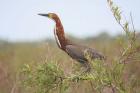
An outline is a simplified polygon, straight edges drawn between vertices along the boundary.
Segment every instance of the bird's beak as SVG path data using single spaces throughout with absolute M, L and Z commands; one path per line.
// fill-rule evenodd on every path
M 47 14 L 39 14 L 37 15 L 49 17 L 49 15 Z

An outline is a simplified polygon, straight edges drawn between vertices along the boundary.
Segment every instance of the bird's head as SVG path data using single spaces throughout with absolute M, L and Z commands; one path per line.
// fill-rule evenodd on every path
M 47 17 L 55 21 L 57 21 L 59 19 L 57 15 L 58 14 L 53 13 L 43 14 L 42 13 L 38 14 L 38 15 Z

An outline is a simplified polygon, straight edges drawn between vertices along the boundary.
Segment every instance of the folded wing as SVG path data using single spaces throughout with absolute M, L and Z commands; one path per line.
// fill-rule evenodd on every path
M 66 50 L 67 54 L 73 58 L 74 59 L 82 63 L 87 62 L 88 61 L 85 55 L 85 53 L 88 53 L 92 59 L 100 59 L 100 60 L 104 59 L 104 56 L 100 53 L 91 48 L 85 47 L 86 46 L 72 45 L 66 45 Z

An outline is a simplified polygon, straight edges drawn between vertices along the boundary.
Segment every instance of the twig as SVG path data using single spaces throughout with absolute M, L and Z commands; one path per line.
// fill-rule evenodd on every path
M 131 23 L 132 23 L 133 33 L 133 38 L 132 38 L 135 42 L 136 38 L 136 34 L 135 36 L 136 31 L 134 25 L 132 14 L 133 13 L 130 13 Z
M 16 88 L 17 86 L 16 87 L 16 82 L 15 82 L 12 88 L 10 93 L 15 93 Z
M 115 89 L 116 89 L 114 85 L 111 85 L 112 93 L 116 93 Z
M 91 80 L 89 82 L 91 86 L 92 92 L 95 92 L 94 86 Z

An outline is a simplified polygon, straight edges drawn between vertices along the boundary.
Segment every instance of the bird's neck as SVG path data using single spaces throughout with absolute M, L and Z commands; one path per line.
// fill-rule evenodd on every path
M 67 44 L 67 40 L 66 40 L 63 26 L 59 18 L 58 20 L 57 18 L 56 22 L 56 26 L 54 30 L 54 33 L 57 44 L 59 47 L 60 48 L 63 50 L 67 49 L 65 48 Z

